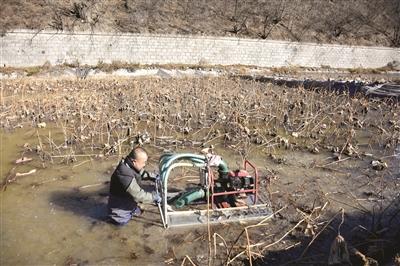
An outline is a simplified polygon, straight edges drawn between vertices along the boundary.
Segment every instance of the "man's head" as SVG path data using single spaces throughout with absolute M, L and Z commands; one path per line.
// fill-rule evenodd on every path
M 144 149 L 140 147 L 136 147 L 131 151 L 127 157 L 131 160 L 133 165 L 135 169 L 139 172 L 145 167 L 148 157 L 147 153 Z

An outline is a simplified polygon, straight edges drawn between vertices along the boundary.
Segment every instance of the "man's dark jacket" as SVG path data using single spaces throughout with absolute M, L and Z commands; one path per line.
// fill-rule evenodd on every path
M 152 203 L 154 200 L 154 195 L 151 190 L 146 189 L 141 186 L 141 180 L 142 178 L 140 174 L 134 167 L 130 159 L 126 158 L 120 162 L 111 177 L 109 199 L 108 201 L 109 217 L 116 222 L 120 224 L 124 224 L 130 220 L 132 216 L 132 212 L 136 209 L 138 202 L 143 203 Z

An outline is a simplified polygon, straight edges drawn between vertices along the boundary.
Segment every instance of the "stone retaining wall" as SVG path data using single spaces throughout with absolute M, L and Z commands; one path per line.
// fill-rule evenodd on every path
M 258 39 L 243 39 L 231 37 L 191 36 L 133 34 L 73 33 L 42 31 L 38 33 L 27 30 L 11 31 L 0 37 L 0 60 L 1 66 L 21 67 L 42 65 L 47 62 L 53 65 L 78 62 L 82 64 L 95 65 L 100 62 L 109 63 L 113 61 L 119 61 L 142 64 L 193 64 L 226 65 L 244 65 L 266 67 L 299 66 L 308 67 L 357 68 L 357 67 L 370 68 L 382 67 L 395 60 L 400 62 L 400 49 L 381 47 L 370 47 L 335 45 L 264 40 Z

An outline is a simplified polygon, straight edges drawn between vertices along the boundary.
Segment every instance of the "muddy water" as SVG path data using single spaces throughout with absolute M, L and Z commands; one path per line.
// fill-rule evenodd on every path
M 69 264 L 87 262 L 94 264 L 128 264 L 135 260 L 152 263 L 156 263 L 162 260 L 160 256 L 166 249 L 166 241 L 158 237 L 164 233 L 160 226 L 149 226 L 148 223 L 137 222 L 123 228 L 117 228 L 103 222 L 106 211 L 107 194 L 108 186 L 101 183 L 109 180 L 108 170 L 118 161 L 118 157 L 95 161 L 89 161 L 85 158 L 74 164 L 59 164 L 47 165 L 45 169 L 38 158 L 34 157 L 33 161 L 21 166 L 16 166 L 16 172 L 26 172 L 32 169 L 38 169 L 35 174 L 17 178 L 16 182 L 8 185 L 6 191 L 1 192 L 1 261 L 0 265 L 32 265 Z M 27 142 L 32 144 L 36 141 L 35 137 L 21 129 L 13 133 L 1 134 L 2 143 L 1 176 L 4 177 L 14 167 L 13 162 L 21 154 L 23 144 Z M 97 186 L 78 188 L 84 186 L 93 184 Z M 156 255 L 148 256 L 156 251 Z
M 207 263 L 208 245 L 206 228 L 185 228 L 164 230 L 161 226 L 157 210 L 154 206 L 146 206 L 144 216 L 133 221 L 124 227 L 116 227 L 104 222 L 106 207 L 108 186 L 106 182 L 119 159 L 119 156 L 97 159 L 79 157 L 78 161 L 70 164 L 48 163 L 43 164 L 37 156 L 30 154 L 34 160 L 23 165 L 16 166 L 15 172 L 26 172 L 32 169 L 38 169 L 35 174 L 17 178 L 16 182 L 9 184 L 5 192 L 0 192 L 1 200 L 1 232 L 0 251 L 1 265 L 65 265 L 80 264 L 103 265 L 130 265 L 134 264 L 161 265 L 168 261 L 180 264 L 185 256 L 189 255 L 196 263 L 203 265 Z M 263 174 L 268 169 L 274 171 L 277 176 L 276 184 L 272 188 L 273 197 L 277 197 L 285 190 L 291 192 L 294 198 L 309 197 L 320 192 L 333 198 L 332 206 L 346 208 L 346 213 L 354 213 L 356 209 L 336 202 L 349 202 L 345 191 L 352 190 L 354 197 L 361 197 L 363 192 L 368 191 L 368 185 L 364 185 L 362 190 L 356 188 L 367 182 L 374 182 L 359 174 L 369 170 L 369 160 L 356 160 L 350 159 L 341 163 L 338 172 L 309 167 L 314 163 L 321 164 L 329 163 L 329 153 L 316 154 L 300 151 L 283 152 L 275 150 L 275 156 L 283 159 L 278 163 L 265 153 L 256 150 L 249 155 Z M 13 132 L 1 132 L 1 177 L 5 177 L 14 166 L 13 162 L 20 157 L 25 143 L 35 146 L 38 142 L 36 129 L 18 129 Z M 388 161 L 390 171 L 387 178 L 391 179 L 390 187 L 384 194 L 387 199 L 393 198 L 400 179 L 399 157 L 389 157 Z M 239 153 L 227 148 L 217 147 L 217 152 L 227 160 L 231 168 L 240 167 L 242 158 Z M 240 232 L 242 225 L 232 224 L 212 228 L 232 242 Z M 156 159 L 160 154 L 150 147 L 150 169 L 156 169 Z M 51 128 L 39 130 L 39 135 L 46 136 Z M 53 136 L 57 137 L 59 133 L 55 132 Z
M 138 263 L 149 265 L 158 265 L 175 256 L 182 257 L 190 253 L 199 254 L 198 261 L 206 259 L 207 247 L 200 244 L 178 249 L 171 254 L 172 245 L 182 246 L 182 241 L 204 238 L 205 228 L 194 230 L 187 228 L 176 229 L 171 232 L 163 229 L 158 211 L 154 206 L 143 206 L 146 214 L 123 227 L 117 227 L 105 222 L 108 187 L 109 178 L 120 157 L 116 156 L 99 159 L 91 159 L 87 157 L 79 157 L 77 162 L 67 164 L 56 161 L 52 164 L 48 162 L 43 163 L 32 151 L 23 156 L 32 157 L 32 161 L 22 165 L 15 165 L 14 161 L 22 156 L 25 142 L 33 148 L 39 143 L 37 133 L 43 141 L 50 131 L 53 138 L 61 138 L 62 134 L 52 127 L 36 131 L 36 129 L 18 129 L 12 132 L 1 132 L 1 173 L 2 181 L 15 166 L 15 172 L 22 173 L 37 169 L 37 173 L 27 176 L 18 177 L 16 181 L 8 184 L 5 191 L 1 192 L 1 218 L 0 265 L 71 265 L 75 264 L 108 265 L 130 265 Z M 150 147 L 151 158 L 148 169 L 157 169 L 156 161 L 160 154 Z

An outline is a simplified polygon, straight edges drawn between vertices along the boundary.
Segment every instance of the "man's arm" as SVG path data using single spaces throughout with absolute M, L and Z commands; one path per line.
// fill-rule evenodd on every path
M 136 180 L 136 178 L 133 178 L 131 182 L 126 191 L 135 199 L 133 200 L 143 203 L 150 203 L 154 202 L 155 198 L 155 191 L 147 191 L 140 187 Z

